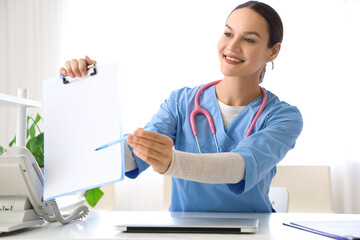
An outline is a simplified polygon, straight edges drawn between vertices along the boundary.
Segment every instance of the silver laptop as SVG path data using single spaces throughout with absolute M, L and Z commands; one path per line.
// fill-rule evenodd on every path
M 258 219 L 244 218 L 209 218 L 187 217 L 167 217 L 163 218 L 157 218 L 150 221 L 145 219 L 144 220 L 138 219 L 132 222 L 128 221 L 119 224 L 115 226 L 115 230 L 126 232 L 143 233 L 255 233 L 258 227 L 259 221 Z

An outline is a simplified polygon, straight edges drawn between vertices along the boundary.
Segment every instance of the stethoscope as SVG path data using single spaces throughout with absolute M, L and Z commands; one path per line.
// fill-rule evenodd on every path
M 216 80 L 218 81 L 211 82 L 201 87 L 197 92 L 195 96 L 195 103 L 194 110 L 191 112 L 190 117 L 190 123 L 192 130 L 193 134 L 195 137 L 199 153 L 201 153 L 201 148 L 200 150 L 199 142 L 197 137 L 197 133 L 195 120 L 195 116 L 200 113 L 205 115 L 209 124 L 212 133 L 214 137 L 215 145 L 216 143 L 217 152 L 219 153 L 218 143 L 217 142 L 215 134 L 216 132 L 212 117 L 211 116 L 209 112 L 201 107 L 200 108 L 199 101 L 199 96 L 201 92 L 210 87 L 218 83 L 223 80 Z M 251 123 L 245 137 L 246 138 L 250 135 L 255 125 L 257 120 L 263 111 L 264 108 L 266 104 L 267 99 L 267 95 L 265 91 L 261 86 L 260 88 L 263 98 L 262 103 L 259 109 Z

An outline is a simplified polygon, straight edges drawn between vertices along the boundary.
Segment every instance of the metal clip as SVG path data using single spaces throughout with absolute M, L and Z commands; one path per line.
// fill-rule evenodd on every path
M 63 84 L 68 84 L 74 81 L 81 80 L 86 78 L 97 74 L 97 66 L 98 65 L 95 64 L 87 66 L 88 72 L 86 76 L 82 77 L 71 78 L 71 77 L 66 74 L 64 75 L 60 75 L 61 80 L 62 78 Z

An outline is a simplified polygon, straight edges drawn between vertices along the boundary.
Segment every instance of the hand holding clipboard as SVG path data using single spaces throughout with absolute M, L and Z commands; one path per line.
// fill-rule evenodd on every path
M 65 66 L 60 68 L 59 71 L 60 75 L 67 75 L 73 78 L 78 77 L 76 78 L 83 77 L 84 77 L 88 75 L 88 66 L 96 64 L 96 61 L 91 59 L 87 56 L 84 57 L 86 58 L 74 59 L 65 62 Z

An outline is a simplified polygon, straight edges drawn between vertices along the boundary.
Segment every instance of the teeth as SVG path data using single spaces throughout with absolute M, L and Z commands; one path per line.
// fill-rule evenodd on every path
M 240 63 L 241 62 L 243 62 L 241 60 L 233 58 L 226 56 L 226 59 Z

